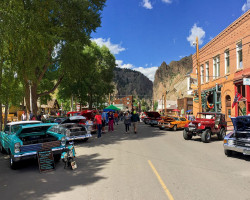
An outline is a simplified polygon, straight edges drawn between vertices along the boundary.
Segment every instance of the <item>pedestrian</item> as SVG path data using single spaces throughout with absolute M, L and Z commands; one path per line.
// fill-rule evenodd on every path
M 26 121 L 27 120 L 27 116 L 24 110 L 23 113 L 21 117 L 21 121 Z
M 126 111 L 126 113 L 124 118 L 125 130 L 127 134 L 129 131 L 130 117 Z
M 97 138 L 100 138 L 101 137 L 102 123 L 102 117 L 99 112 L 98 110 L 97 112 L 94 119 L 97 125 L 98 129 L 98 134 Z
M 132 114 L 131 118 L 131 122 L 133 123 L 134 132 L 136 135 L 137 131 L 137 125 L 138 121 L 140 121 L 138 114 L 137 115 L 136 111 L 133 111 Z
M 106 112 L 103 111 L 101 117 L 102 115 L 102 133 L 105 133 L 106 117 Z
M 34 115 L 33 116 L 33 112 L 31 111 L 29 111 L 29 120 L 32 120 Z
M 118 126 L 118 113 L 116 111 L 114 114 L 114 125 L 116 123 Z
M 109 127 L 109 131 L 114 131 L 113 125 L 114 123 L 114 118 L 113 113 L 111 110 L 108 115 L 108 118 L 109 122 L 108 123 Z

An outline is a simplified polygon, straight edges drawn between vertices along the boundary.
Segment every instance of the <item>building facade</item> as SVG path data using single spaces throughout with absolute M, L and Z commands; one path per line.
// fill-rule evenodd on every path
M 178 105 L 177 109 L 180 110 L 180 114 L 183 115 L 187 114 L 188 111 L 188 114 L 193 113 L 193 98 L 188 97 L 184 97 L 186 98 L 177 99 L 177 105 Z
M 202 98 L 202 111 L 210 111 L 221 112 L 226 114 L 227 121 L 230 121 L 230 117 L 250 114 L 250 89 L 249 85 L 243 85 L 243 78 L 250 78 L 250 9 L 203 47 L 199 51 L 199 55 Z M 198 111 L 198 103 L 197 86 L 193 88 L 194 99 L 193 106 L 193 111 L 195 115 Z M 193 56 L 193 70 L 191 77 L 197 79 L 197 64 L 196 53 Z M 244 97 L 236 104 L 237 105 L 232 109 L 232 104 L 235 97 L 236 91 Z
M 132 110 L 133 104 L 133 96 L 131 95 L 129 96 L 127 96 L 119 99 L 115 99 L 113 102 L 114 106 L 116 104 L 123 104 L 126 109 L 131 110 Z

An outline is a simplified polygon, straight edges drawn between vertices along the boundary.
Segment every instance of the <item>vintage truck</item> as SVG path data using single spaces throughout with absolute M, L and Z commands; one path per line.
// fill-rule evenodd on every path
M 50 128 L 56 124 L 52 123 L 46 123 L 34 122 L 32 125 L 32 122 L 14 122 L 10 123 L 6 126 L 4 131 L 0 132 L 0 151 L 5 152 L 9 154 L 9 159 L 10 167 L 14 170 L 17 166 L 19 161 L 33 158 L 37 158 L 37 152 L 43 150 L 52 150 L 54 157 L 56 161 L 60 160 L 61 153 L 65 149 L 66 141 L 65 136 L 60 134 L 55 133 L 50 131 Z
M 231 118 L 233 123 L 234 129 L 234 130 L 225 136 L 224 141 L 224 149 L 225 155 L 230 156 L 234 153 L 232 152 L 237 152 L 241 153 L 245 155 L 250 155 L 250 116 L 238 116 L 240 117 L 232 118 Z
M 202 141 L 206 143 L 210 142 L 212 134 L 213 135 L 217 135 L 219 140 L 223 140 L 226 134 L 227 127 L 227 123 L 225 120 L 225 115 L 221 113 L 217 112 L 199 112 L 201 113 L 197 113 L 197 116 L 195 120 L 190 122 L 191 123 L 186 124 L 183 132 L 183 136 L 185 140 L 190 140 L 194 136 L 200 136 Z

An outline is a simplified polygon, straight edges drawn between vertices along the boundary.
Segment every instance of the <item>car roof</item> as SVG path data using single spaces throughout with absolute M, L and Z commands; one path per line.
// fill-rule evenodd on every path
M 29 121 L 20 121 L 7 123 L 7 125 L 11 125 L 9 126 L 15 125 L 19 125 L 24 124 L 22 125 L 28 124 L 32 124 L 43 123 L 41 121 L 33 120 Z

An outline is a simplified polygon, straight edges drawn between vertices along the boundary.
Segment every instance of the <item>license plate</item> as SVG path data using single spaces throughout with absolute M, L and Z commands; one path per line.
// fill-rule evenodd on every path
M 248 155 L 250 155 L 250 150 L 243 150 L 243 154 Z

